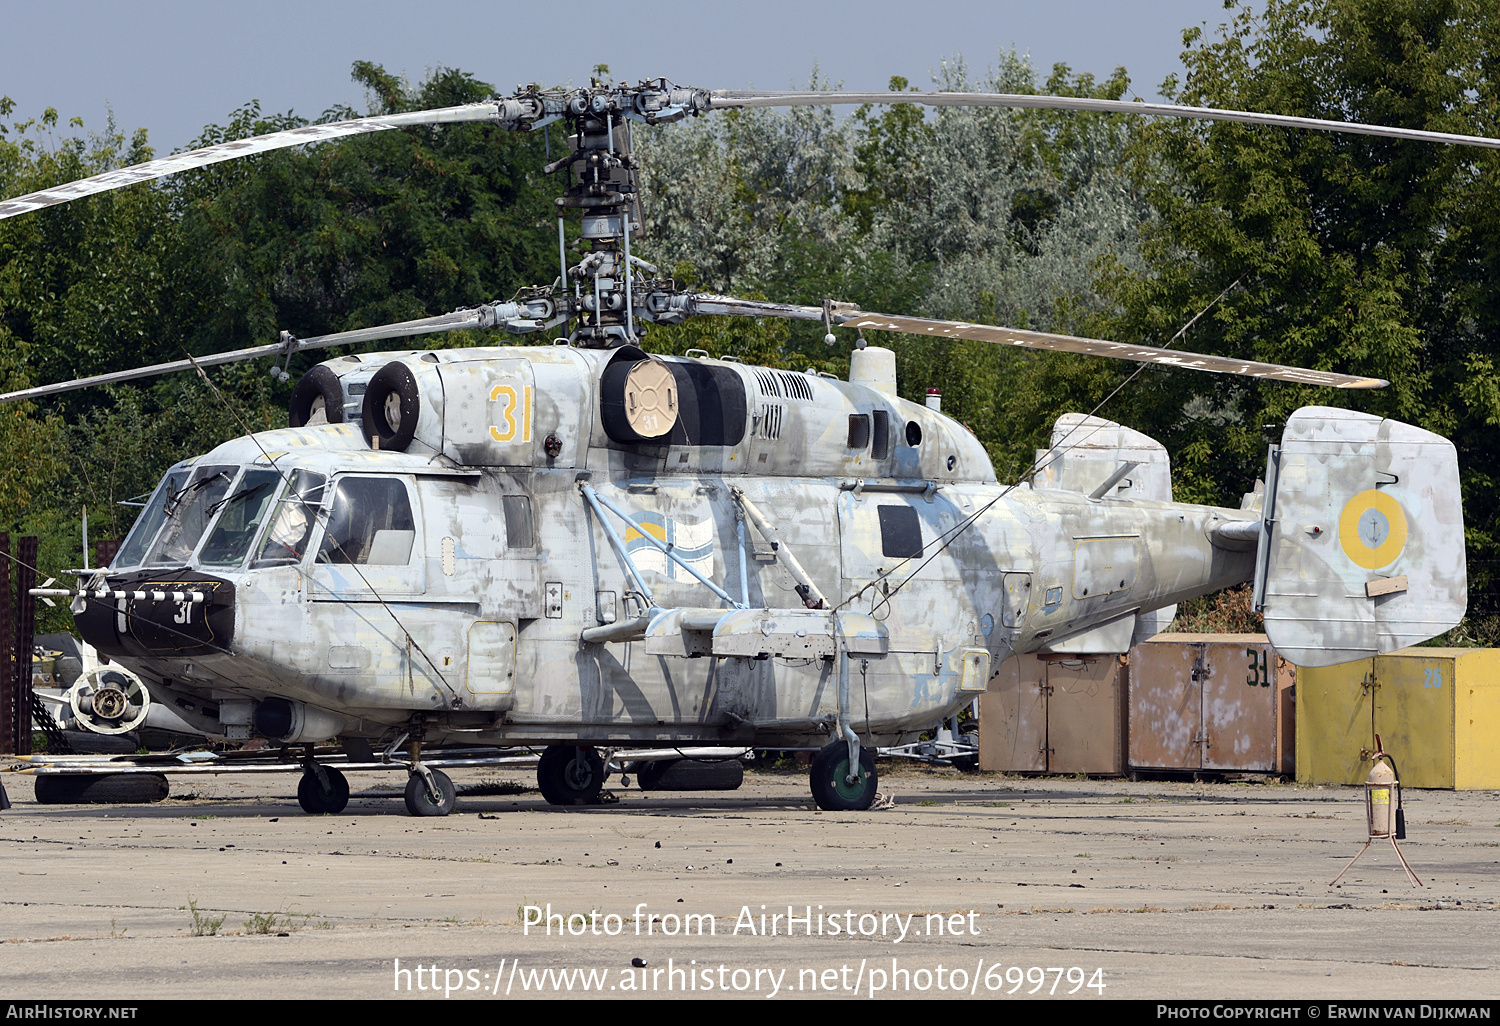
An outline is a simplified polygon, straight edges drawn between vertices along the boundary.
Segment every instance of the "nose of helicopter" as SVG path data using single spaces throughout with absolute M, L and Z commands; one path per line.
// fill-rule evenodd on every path
M 104 655 L 133 657 L 202 655 L 226 650 L 234 638 L 234 585 L 226 580 L 188 569 L 152 569 L 109 576 L 93 589 L 103 589 L 105 596 L 85 598 L 83 610 L 75 615 L 75 622 L 82 638 Z M 202 595 L 202 601 L 192 601 L 187 594 Z

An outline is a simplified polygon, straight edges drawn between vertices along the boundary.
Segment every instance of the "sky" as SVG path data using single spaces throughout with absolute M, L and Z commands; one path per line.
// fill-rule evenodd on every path
M 258 0 L 253 4 L 203 0 L 49 0 L 0 0 L 0 23 L 7 41 L 0 55 L 0 94 L 16 102 L 15 120 L 38 116 L 50 105 L 64 118 L 81 117 L 86 130 L 102 130 L 110 110 L 123 131 L 145 127 L 159 155 L 181 148 L 249 100 L 258 99 L 266 112 L 292 112 L 311 119 L 338 103 L 366 110 L 362 89 L 349 78 L 352 62 L 367 59 L 418 82 L 435 66 L 461 69 L 509 94 L 517 83 L 585 84 L 594 64 L 607 64 L 616 80 L 661 76 L 698 88 L 804 88 L 814 67 L 848 90 L 883 90 L 893 74 L 925 88 L 944 60 L 959 57 L 980 72 L 1011 48 L 1029 57 L 1042 78 L 1056 61 L 1105 79 L 1119 64 L 1129 69 L 1133 94 L 1152 101 L 1166 75 L 1181 72 L 1182 29 L 1205 24 L 1210 32 L 1228 17 L 1221 0 L 866 0 L 752 0 L 654 4 L 480 0 Z M 597 27 L 585 21 L 587 11 L 608 12 Z

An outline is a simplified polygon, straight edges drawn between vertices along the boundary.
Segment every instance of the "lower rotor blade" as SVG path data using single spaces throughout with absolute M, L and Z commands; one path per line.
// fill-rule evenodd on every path
M 439 316 L 301 339 L 292 338 L 288 341 L 116 372 L 21 390 L 0 395 L 0 403 L 32 399 L 99 385 L 118 383 L 193 369 L 194 363 L 200 366 L 213 366 L 268 356 L 276 356 L 338 345 L 480 327 L 480 313 L 476 310 L 465 310 Z
M 892 317 L 882 314 L 860 314 L 841 322 L 846 327 L 980 341 L 1027 348 L 1077 353 L 1203 371 L 1338 388 L 1373 389 L 1386 387 L 1390 382 L 1384 380 L 1294 367 L 1093 339 L 958 322 L 905 317 Z
M 1035 349 L 1068 352 L 1203 371 L 1330 387 L 1365 389 L 1383 388 L 1390 384 L 1386 380 L 1145 346 L 963 322 L 846 311 L 841 304 L 832 308 L 830 320 L 845 327 L 904 333 L 919 336 L 965 339 Z M 707 294 L 693 295 L 694 313 L 767 317 L 803 320 L 823 320 L 825 311 L 819 307 L 771 303 Z

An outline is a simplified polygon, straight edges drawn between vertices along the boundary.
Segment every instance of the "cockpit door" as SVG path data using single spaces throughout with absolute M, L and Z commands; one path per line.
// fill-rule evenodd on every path
M 345 475 L 335 478 L 322 530 L 316 538 L 316 553 L 309 577 L 309 598 L 313 601 L 377 601 L 421 595 L 425 590 L 425 566 L 422 525 L 412 478 L 392 475 L 370 476 Z

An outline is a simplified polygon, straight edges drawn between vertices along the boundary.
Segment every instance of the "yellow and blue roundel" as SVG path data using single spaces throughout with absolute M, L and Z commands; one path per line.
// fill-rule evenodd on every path
M 1358 493 L 1345 504 L 1339 520 L 1339 543 L 1344 552 L 1356 565 L 1372 570 L 1388 566 L 1398 558 L 1404 549 L 1408 534 L 1407 518 L 1401 506 L 1390 494 L 1373 489 Z

